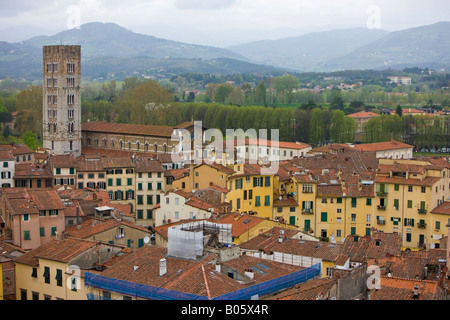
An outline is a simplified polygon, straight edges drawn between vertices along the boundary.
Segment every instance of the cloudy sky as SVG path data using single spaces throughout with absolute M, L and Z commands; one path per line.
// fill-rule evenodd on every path
M 276 39 L 297 36 L 310 32 L 359 26 L 394 31 L 442 21 L 450 21 L 450 1 L 444 0 L 261 0 L 83 0 L 0 0 L 0 41 L 18 42 L 39 34 L 50 35 L 90 22 L 113 22 L 133 31 L 162 38 L 190 43 L 218 46 L 224 47 L 230 45 L 265 39 Z

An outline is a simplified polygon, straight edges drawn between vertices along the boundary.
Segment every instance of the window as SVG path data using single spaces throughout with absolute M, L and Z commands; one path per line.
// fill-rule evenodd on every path
M 132 185 L 132 178 L 127 178 L 127 185 L 130 186 Z
M 413 192 L 413 186 L 408 186 L 408 192 Z
M 143 186 L 142 183 L 138 183 L 138 189 L 139 191 L 143 190 Z
M 56 174 L 59 175 L 61 174 L 61 168 L 56 168 Z
M 108 179 L 108 186 L 113 186 L 113 179 Z
M 137 210 L 137 219 L 143 219 L 143 210 Z
M 322 212 L 321 215 L 321 222 L 327 222 L 327 212 Z
M 157 183 L 157 190 L 162 190 L 162 183 Z
M 343 237 L 342 236 L 342 230 L 336 230 L 336 236 L 339 238 Z
M 256 196 L 255 199 L 255 206 L 258 207 L 261 205 L 260 202 L 260 196 Z
M 397 209 L 398 211 L 399 205 L 399 199 L 394 199 L 394 205 L 395 209 Z
M 67 101 L 68 105 L 73 105 L 74 103 L 74 97 L 76 97 L 72 94 L 69 94 L 67 97 Z
M 412 200 L 408 200 L 407 203 L 407 208 L 412 208 Z
M 302 192 L 305 193 L 313 193 L 313 185 L 309 184 L 304 184 L 306 185 L 302 185 Z
M 152 190 L 152 183 L 148 183 L 148 190 Z
M 68 117 L 69 119 L 73 119 L 74 117 L 74 109 L 69 109 L 68 112 Z
M 51 235 L 54 236 L 55 236 L 57 232 L 57 228 L 58 227 L 55 226 L 51 227 Z
M 138 195 L 137 198 L 137 204 L 139 205 L 143 205 L 143 195 Z
M 270 196 L 265 196 L 265 206 L 270 206 Z
M 67 79 L 67 87 L 72 88 L 75 86 L 75 78 L 71 77 L 70 77 L 68 78 Z
M 351 227 L 351 235 L 356 235 L 356 227 Z
M 147 211 L 147 219 L 153 219 L 153 211 L 149 209 Z
M 351 201 L 351 206 L 352 208 L 356 208 L 357 204 L 357 199 L 356 198 L 352 198 Z
M 39 293 L 37 292 L 32 292 L 32 300 L 39 300 Z
M 399 186 L 400 185 L 396 184 L 394 186 L 394 191 L 399 191 Z
M 45 236 L 45 228 L 44 227 L 40 227 L 40 236 L 43 237 Z
M 67 73 L 74 73 L 75 71 L 75 63 L 67 63 Z
M 32 273 L 31 277 L 36 278 L 37 278 L 37 268 L 33 267 L 32 269 Z
M 366 204 L 367 206 L 371 206 L 372 204 L 372 199 L 371 198 L 367 198 L 366 200 Z
M 122 180 L 119 178 L 117 178 L 116 181 L 116 186 L 121 186 L 121 184 Z
M 63 279 L 62 274 L 62 270 L 58 269 L 55 271 L 57 271 L 55 279 L 56 279 L 57 286 L 63 287 L 62 286 L 62 281 Z
M 263 177 L 254 177 L 253 180 L 253 187 L 261 187 L 263 184 Z
M 366 223 L 371 223 L 371 214 L 366 214 Z
M 50 268 L 48 267 L 44 267 L 44 272 L 43 276 L 44 278 L 44 282 L 48 284 L 50 283 Z
M 270 177 L 265 177 L 265 187 L 270 187 L 271 183 L 270 182 Z
M 29 221 L 29 214 L 24 214 L 23 217 L 23 221 Z
M 337 204 L 342 204 L 342 198 L 337 198 Z
M 351 220 L 352 222 L 356 222 L 356 214 L 351 214 Z
M 30 240 L 30 231 L 24 231 L 24 240 Z
M 21 289 L 20 290 L 20 300 L 27 300 L 27 290 Z
M 440 230 L 440 221 L 436 221 L 435 224 L 435 228 L 436 230 Z

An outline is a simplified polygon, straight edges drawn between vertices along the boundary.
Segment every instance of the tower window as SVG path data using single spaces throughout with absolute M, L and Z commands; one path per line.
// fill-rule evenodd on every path
M 75 67 L 75 63 L 68 63 L 67 66 L 67 72 L 70 73 L 74 73 Z
M 68 95 L 68 103 L 69 105 L 73 105 L 74 103 L 74 95 Z
M 69 150 L 72 151 L 73 149 L 73 141 L 69 141 Z
M 69 78 L 67 78 L 67 87 L 72 88 L 75 86 L 75 78 L 71 77 Z

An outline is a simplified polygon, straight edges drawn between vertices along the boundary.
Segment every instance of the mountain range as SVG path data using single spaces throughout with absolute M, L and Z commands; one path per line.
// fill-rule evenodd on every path
M 261 73 L 280 74 L 284 72 L 325 72 L 356 69 L 379 69 L 413 67 L 426 67 L 450 70 L 450 22 L 440 22 L 435 24 L 393 32 L 378 29 L 356 28 L 311 33 L 298 37 L 254 42 L 223 48 L 190 44 L 158 38 L 133 32 L 113 23 L 101 23 L 95 22 L 84 24 L 78 29 L 65 30 L 53 36 L 38 36 L 19 43 L 10 43 L 0 40 L 0 78 L 10 78 L 30 80 L 40 80 L 42 76 L 42 45 L 75 44 L 82 46 L 82 74 L 85 79 L 93 79 L 101 77 L 120 78 L 135 75 L 159 76 L 164 77 L 190 72 L 214 74 L 252 73 Z

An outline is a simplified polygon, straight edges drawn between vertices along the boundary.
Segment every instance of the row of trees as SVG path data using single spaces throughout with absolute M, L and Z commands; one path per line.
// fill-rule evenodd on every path
M 370 143 L 394 140 L 401 141 L 413 145 L 419 149 L 426 148 L 430 149 L 435 148 L 445 148 L 450 147 L 450 116 L 401 116 L 397 115 L 384 115 L 373 118 L 363 125 L 363 142 Z

